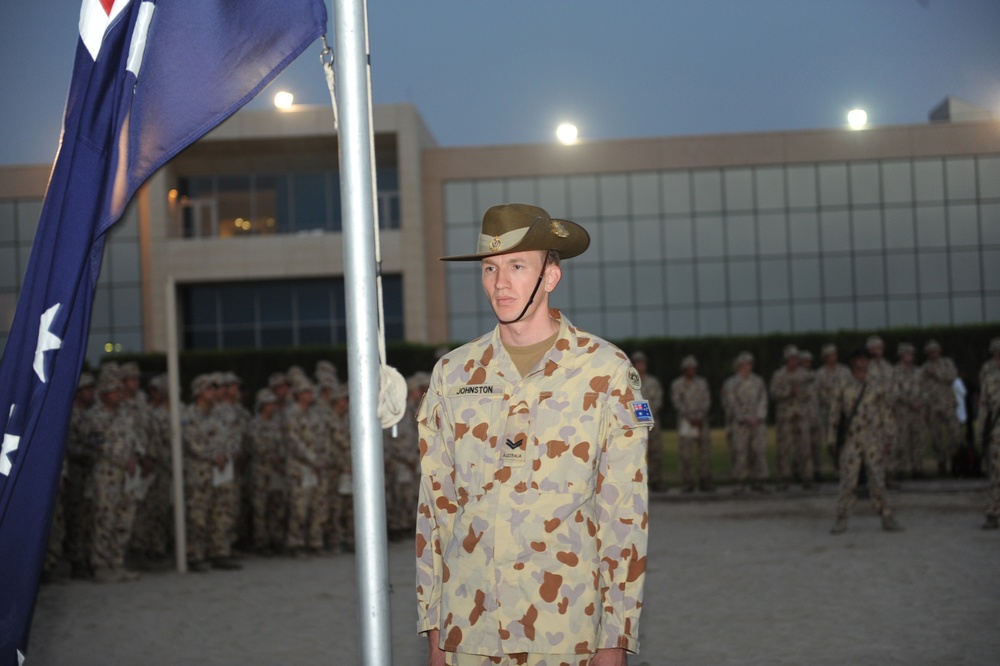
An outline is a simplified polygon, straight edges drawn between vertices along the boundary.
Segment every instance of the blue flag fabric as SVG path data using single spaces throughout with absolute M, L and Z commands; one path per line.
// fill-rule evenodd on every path
M 93 295 L 101 263 L 105 233 L 117 221 L 136 190 L 159 167 L 241 107 L 326 30 L 327 20 L 324 0 L 82 0 L 81 31 L 63 124 L 63 132 L 9 338 L 0 365 L 0 431 L 4 435 L 0 456 L 0 666 L 15 666 L 24 658 L 61 467 L 71 407 L 85 353 Z

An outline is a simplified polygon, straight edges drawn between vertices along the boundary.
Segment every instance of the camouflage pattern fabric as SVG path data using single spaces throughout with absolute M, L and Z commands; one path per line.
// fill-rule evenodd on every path
M 990 428 L 988 457 L 989 463 L 989 486 L 987 507 L 985 513 L 987 517 L 1000 518 L 1000 415 L 1000 372 L 990 372 L 985 375 L 985 381 L 980 387 L 979 414 L 979 432 L 983 432 L 986 427 L 986 418 L 992 418 L 992 424 Z
M 524 652 L 534 655 L 594 653 L 598 648 L 623 648 L 636 652 L 646 564 L 647 526 L 646 427 L 638 419 L 644 415 L 637 373 L 624 353 L 602 340 L 577 329 L 555 309 L 550 312 L 560 325 L 555 343 L 532 372 L 522 378 L 501 343 L 498 329 L 442 357 L 434 368 L 430 386 L 418 412 L 422 471 L 416 535 L 418 632 L 440 629 L 440 647 L 446 651 L 499 657 Z
M 66 448 L 68 474 L 63 494 L 65 501 L 66 539 L 65 547 L 67 555 L 75 571 L 80 572 L 89 567 L 94 518 L 93 511 L 93 466 L 96 453 L 96 441 L 92 438 L 89 423 L 90 410 L 74 405 L 69 424 Z
M 288 490 L 285 474 L 286 447 L 282 425 L 276 416 L 267 421 L 258 415 L 253 417 L 248 427 L 248 445 L 251 461 L 251 478 L 254 545 L 259 548 L 281 546 L 285 544 L 285 529 L 288 511 Z
M 662 489 L 666 486 L 663 477 L 663 437 L 659 419 L 664 401 L 664 393 L 663 388 L 658 378 L 647 373 L 642 379 L 642 394 L 644 399 L 648 401 L 654 418 L 654 423 L 648 434 L 648 452 L 647 456 L 648 484 L 651 489 Z
M 808 425 L 809 396 L 805 387 L 808 373 L 800 368 L 790 372 L 785 366 L 773 373 L 770 385 L 770 394 L 775 403 L 777 447 L 776 470 L 779 483 L 787 484 L 791 478 L 793 465 L 798 479 L 810 484 L 813 477 L 813 470 Z
M 322 413 L 314 408 L 305 409 L 294 403 L 286 412 L 287 422 L 287 439 L 289 450 L 287 469 L 290 493 L 289 500 L 289 522 L 287 536 L 287 546 L 291 549 L 297 549 L 307 545 L 310 549 L 319 550 L 324 546 L 324 532 L 328 516 L 328 477 L 327 468 L 330 462 L 331 434 Z
M 205 559 L 208 548 L 209 534 L 209 511 L 212 492 L 212 471 L 215 464 L 215 454 L 220 448 L 221 429 L 211 412 L 205 413 L 193 404 L 184 407 L 181 416 L 181 426 L 184 455 L 184 476 L 186 511 L 187 516 L 186 525 L 187 558 L 192 562 L 199 562 Z
M 825 441 L 825 430 L 829 422 L 831 406 L 842 384 L 852 379 L 850 371 L 845 364 L 838 363 L 831 367 L 824 364 L 815 371 L 816 377 L 815 384 L 819 409 L 820 441 Z M 833 461 L 835 468 L 839 467 L 839 460 L 835 457 Z
M 926 424 L 924 418 L 924 399 L 920 373 L 914 365 L 898 363 L 893 370 L 891 404 L 894 413 L 897 433 L 894 466 L 896 473 L 904 474 L 922 473 L 924 452 L 926 440 Z
M 853 378 L 843 384 L 832 405 L 826 436 L 827 442 L 831 444 L 836 441 L 837 430 L 842 418 L 849 418 L 854 411 L 840 454 L 840 488 L 836 504 L 838 516 L 847 514 L 855 502 L 857 485 L 861 464 L 866 466 L 868 473 L 868 484 L 871 501 L 881 516 L 889 510 L 885 494 L 884 473 L 884 450 L 881 438 L 880 412 L 885 398 L 885 384 L 880 381 L 868 381 L 863 396 L 861 392 L 866 383 Z
M 689 381 L 683 374 L 671 383 L 670 397 L 679 423 L 678 438 L 682 485 L 686 489 L 692 489 L 698 481 L 705 487 L 711 484 L 711 452 L 710 431 L 708 425 L 708 414 L 711 404 L 711 396 L 707 380 L 699 375 Z M 695 451 L 699 460 L 698 474 L 696 478 L 693 463 Z M 693 436 L 685 434 L 691 430 L 696 430 L 697 434 Z M 694 421 L 699 421 L 701 425 L 695 426 Z M 689 425 L 682 426 L 682 421 Z
M 767 386 L 758 374 L 750 373 L 746 378 L 736 373 L 727 380 L 723 393 L 723 406 L 725 410 L 731 434 L 730 438 L 732 449 L 732 479 L 740 483 L 745 483 L 749 476 L 755 484 L 765 483 L 769 475 L 766 451 L 766 422 L 768 406 Z M 757 419 L 756 426 L 752 422 L 753 417 Z
M 921 374 L 926 410 L 927 427 L 929 431 L 932 446 L 940 468 L 946 469 L 950 462 L 951 455 L 961 440 L 961 429 L 957 415 L 957 403 L 952 386 L 957 376 L 957 369 L 950 358 L 941 357 L 935 361 L 927 361 L 921 367 Z
M 120 408 L 111 412 L 99 403 L 90 411 L 90 429 L 97 442 L 95 463 L 93 471 L 95 496 L 94 505 L 94 523 L 91 556 L 91 564 L 95 572 L 101 570 L 115 571 L 124 569 L 125 556 L 131 535 L 137 502 L 135 495 L 125 490 L 126 468 L 138 447 L 137 430 L 131 411 Z

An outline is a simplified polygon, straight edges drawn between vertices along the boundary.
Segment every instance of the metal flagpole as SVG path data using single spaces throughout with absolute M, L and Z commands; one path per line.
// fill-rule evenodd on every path
M 167 355 L 168 371 L 168 389 L 170 405 L 171 447 L 174 510 L 175 555 L 177 571 L 183 573 L 187 571 L 186 548 L 185 505 L 183 469 L 183 458 L 180 427 L 180 413 L 183 406 L 180 398 L 175 279 L 171 274 L 166 281 L 166 311 L 168 351 Z
M 364 0 L 334 0 L 335 63 L 337 87 L 346 305 L 348 325 L 348 364 L 357 569 L 362 664 L 369 666 L 391 666 L 391 648 L 382 429 L 377 413 L 380 387 L 380 362 L 378 346 L 374 189 L 373 167 L 374 153 L 368 51 L 366 4 Z

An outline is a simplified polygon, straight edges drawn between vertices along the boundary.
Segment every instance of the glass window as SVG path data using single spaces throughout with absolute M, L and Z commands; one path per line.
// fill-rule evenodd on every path
M 448 296 L 449 312 L 457 315 L 470 314 L 478 311 L 481 299 L 485 300 L 482 291 L 480 276 L 472 271 L 448 269 Z
M 875 255 L 855 255 L 854 262 L 856 293 L 860 296 L 880 296 L 886 293 L 884 266 L 884 260 L 881 254 Z
M 975 296 L 968 296 L 954 297 L 951 302 L 952 312 L 952 324 L 956 325 L 976 323 L 980 323 L 984 321 L 983 314 L 983 301 L 981 296 L 977 295 Z
M 724 195 L 727 210 L 753 210 L 753 182 L 751 169 L 745 168 L 724 170 Z
M 111 297 L 110 290 L 106 288 L 98 288 L 95 292 L 92 310 L 91 325 L 94 328 L 99 328 L 108 329 L 112 326 L 111 303 Z
M 568 178 L 570 216 L 589 217 L 598 215 L 597 198 L 597 178 L 593 176 L 572 176 Z
M 951 251 L 949 259 L 951 279 L 951 291 L 956 292 L 966 292 L 979 291 L 982 287 L 980 267 L 980 255 L 978 250 Z
M 627 261 L 631 259 L 630 227 L 626 218 L 619 220 L 606 220 L 598 227 L 600 240 L 600 256 L 605 261 Z
M 852 213 L 852 224 L 853 246 L 854 250 L 875 250 L 882 249 L 883 245 L 881 212 L 877 209 L 854 209 Z
M 452 340 L 471 340 L 483 334 L 484 330 L 480 325 L 476 316 L 460 316 L 454 316 L 449 318 L 449 338 Z
M 947 255 L 943 252 L 919 252 L 918 257 L 918 268 L 919 288 L 921 294 L 936 294 L 948 292 L 948 278 Z
M 16 242 L 16 229 L 15 206 L 14 202 L 6 202 L 0 201 L 0 243 L 7 242 Z
M 802 166 L 788 167 L 787 171 L 788 185 L 788 200 L 791 207 L 800 207 L 813 208 L 817 206 L 816 177 L 814 166 Z
M 720 262 L 713 262 L 703 261 L 697 264 L 698 294 L 698 304 L 726 302 L 726 278 L 725 265 Z
M 915 247 L 913 210 L 908 207 L 903 208 L 886 208 L 884 212 L 885 234 L 886 247 L 890 249 L 911 249 Z
M 220 299 L 221 309 L 221 321 L 224 326 L 235 324 L 252 324 L 256 319 L 255 293 L 253 287 L 242 285 L 227 285 L 225 289 L 225 297 Z
M 979 246 L 977 208 L 976 204 L 953 204 L 948 206 L 948 226 L 949 230 L 948 237 L 949 245 L 954 246 Z
M 917 299 L 905 299 L 893 298 L 888 301 L 889 324 L 888 325 L 892 327 L 915 326 L 919 325 L 919 319 Z
M 479 214 L 476 219 L 481 219 L 483 213 L 491 206 L 504 203 L 506 200 L 504 196 L 504 184 L 502 180 L 496 179 L 482 179 L 474 182 L 474 192 L 476 204 L 479 209 Z
M 260 344 L 262 348 L 281 347 L 289 347 L 294 345 L 293 333 L 291 324 L 284 325 L 262 326 L 260 333 Z
M 693 233 L 690 219 L 682 218 L 666 219 L 664 225 L 666 245 L 666 258 L 671 259 L 689 259 L 693 257 Z
M 280 284 L 272 284 L 262 283 L 257 288 L 257 293 L 259 304 L 259 316 L 261 322 L 269 324 L 282 324 L 289 327 L 294 319 L 292 299 L 288 298 L 288 292 L 287 287 Z
M 600 267 L 592 265 L 580 265 L 573 268 L 573 276 L 571 292 L 575 309 L 596 306 L 600 308 L 603 304 L 600 276 Z
M 720 257 L 724 255 L 724 243 L 722 223 L 722 218 L 715 216 L 703 216 L 695 219 L 695 228 L 697 257 Z
M 847 251 L 851 250 L 850 235 L 850 222 L 848 213 L 844 211 L 823 211 L 821 215 L 821 229 L 822 251 L 826 253 L 832 252 Z
M 789 214 L 789 225 L 791 249 L 792 253 L 815 253 L 819 251 L 819 238 L 818 215 L 813 211 L 806 212 L 794 212 Z
M 129 205 L 121 218 L 112 228 L 109 237 L 119 240 L 138 240 L 138 218 L 134 205 Z
M 788 253 L 787 228 L 787 221 L 784 213 L 767 213 L 758 215 L 758 234 L 760 254 L 784 254 Z
M 218 236 L 229 237 L 244 234 L 243 225 L 253 217 L 252 210 L 250 179 L 248 175 L 219 176 L 217 180 L 217 193 L 216 198 L 218 222 Z
M 307 173 L 293 173 L 292 181 L 294 221 L 293 229 L 297 231 L 307 230 L 326 229 L 328 217 L 326 189 L 326 174 L 319 172 Z M 227 219 L 220 209 L 219 217 L 220 225 L 220 235 L 226 235 L 225 230 L 235 222 Z
M 29 243 L 33 242 L 40 218 L 42 207 L 42 200 L 23 200 L 18 203 L 17 219 L 18 224 L 17 240 L 21 243 Z
M 482 217 L 482 213 L 478 212 L 472 198 L 472 182 L 465 180 L 452 180 L 444 183 L 444 218 L 445 224 L 467 224 Z
M 820 205 L 825 206 L 841 206 L 848 205 L 847 164 L 820 164 L 818 169 L 820 188 Z
M 829 298 L 852 297 L 854 293 L 852 281 L 852 269 L 850 257 L 823 257 L 822 262 L 822 270 L 824 290 L 824 297 Z
M 786 204 L 785 195 L 785 183 L 784 170 L 780 167 L 765 167 L 755 169 L 755 185 L 757 205 L 757 209 L 784 209 Z
M 699 331 L 699 335 L 726 335 L 728 332 L 727 309 L 723 307 L 713 307 L 700 307 L 698 311 Z
M 916 263 L 916 257 L 914 253 L 908 252 L 899 254 L 890 254 L 886 256 L 887 293 L 892 296 L 903 294 L 915 294 L 917 290 Z
M 665 319 L 666 311 L 660 307 L 655 309 L 644 309 L 640 310 L 635 313 L 636 325 L 636 330 L 635 334 L 640 337 L 663 337 L 666 332 L 666 328 Z
M 26 244 L 22 243 L 17 246 L 18 262 L 18 269 L 19 275 L 18 280 L 18 284 L 22 283 L 30 257 L 32 246 L 30 243 Z M 99 277 L 99 283 L 107 284 L 107 277 L 108 271 L 102 270 Z
M 756 232 L 754 219 L 753 215 L 727 215 L 725 220 L 727 256 L 751 256 L 756 254 Z
M 694 268 L 692 263 L 667 262 L 667 297 L 669 305 L 688 304 L 695 302 Z
M 1000 204 L 984 204 L 980 206 L 980 228 L 982 236 L 982 244 L 987 245 L 995 245 L 1000 244 Z
M 695 210 L 701 212 L 713 212 L 722 210 L 721 185 L 721 173 L 716 170 L 699 170 L 693 172 L 694 196 Z
M 632 281 L 631 267 L 627 265 L 611 266 L 605 265 L 603 272 L 603 280 L 605 299 L 605 304 L 624 307 L 633 307 L 635 288 Z
M 693 308 L 671 308 L 667 314 L 667 334 L 672 337 L 692 337 L 697 335 L 697 328 L 696 313 Z
M 917 240 L 919 248 L 945 247 L 947 243 L 945 216 L 945 210 L 943 206 L 925 206 L 916 209 L 917 227 Z
M 945 159 L 945 176 L 947 187 L 948 200 L 976 199 L 976 186 L 975 159 L 971 157 L 959 157 Z
M 857 327 L 863 329 L 879 329 L 887 327 L 887 314 L 886 302 L 883 300 L 864 300 L 858 302 L 856 306 L 857 312 Z
M 730 261 L 728 265 L 729 298 L 730 302 L 741 302 L 756 301 L 758 297 L 757 284 L 757 261 Z
M 985 157 L 979 157 L 978 166 L 979 176 L 978 180 L 979 184 L 979 196 L 982 198 L 1000 198 L 1000 157 L 993 156 Z
M 642 264 L 634 265 L 635 288 L 636 292 L 635 299 L 636 306 L 662 308 L 665 303 L 663 268 L 662 263 Z
M 603 336 L 613 340 L 618 340 L 635 337 L 635 329 L 633 313 L 631 310 L 617 309 L 605 311 L 601 330 Z
M 788 301 L 790 288 L 789 281 L 789 268 L 787 259 L 763 259 L 759 262 L 761 299 L 765 301 Z
M 632 223 L 633 230 L 631 259 L 638 261 L 647 260 L 661 260 L 663 256 L 662 237 L 662 222 L 656 218 L 639 218 Z
M 821 303 L 797 303 L 792 306 L 791 310 L 793 319 L 794 329 L 797 332 L 818 331 L 823 329 L 823 316 Z
M 734 335 L 756 335 L 760 333 L 759 310 L 756 306 L 732 306 L 729 311 L 730 333 Z
M 982 261 L 983 283 L 989 292 L 997 292 L 1000 284 L 1000 250 L 982 250 Z
M 850 168 L 850 176 L 851 198 L 853 204 L 877 204 L 880 200 L 880 189 L 878 164 L 873 162 L 865 163 L 851 163 Z
M 330 289 L 327 284 L 319 283 L 308 283 L 300 284 L 296 290 L 297 294 L 298 316 L 300 322 L 330 322 L 331 315 Z M 229 298 L 228 292 L 225 299 Z
M 824 314 L 824 328 L 829 331 L 855 328 L 853 303 L 846 301 L 838 302 L 825 302 L 823 306 Z
M 688 172 L 684 171 L 663 172 L 661 177 L 663 196 L 664 213 L 687 213 L 691 211 L 690 177 Z
M 536 194 L 535 181 L 529 178 L 508 179 L 505 184 L 506 194 L 505 200 L 511 202 L 534 202 L 540 200 Z M 555 210 L 562 211 L 565 207 L 565 198 L 563 195 L 562 202 Z M 549 209 L 542 205 L 543 208 Z
M 478 222 L 474 227 L 470 224 L 460 225 L 454 225 L 445 229 L 445 250 L 447 255 L 453 255 L 466 254 L 475 252 L 478 246 L 480 231 L 480 225 Z
M 561 177 L 546 177 L 538 179 L 537 183 L 538 191 L 538 205 L 544 208 L 551 214 L 561 217 L 570 215 L 568 210 L 569 202 L 567 192 L 567 183 L 565 178 Z
M 627 177 L 623 174 L 615 174 L 613 175 L 603 175 L 599 177 L 599 187 L 601 214 L 605 216 L 627 216 L 629 212 L 629 197 Z
M 632 215 L 656 215 L 660 214 L 659 179 L 656 173 L 647 172 L 645 173 L 634 173 L 630 175 Z
M 882 163 L 882 171 L 883 199 L 885 203 L 911 203 L 913 199 L 912 174 L 911 163 L 907 161 L 891 161 Z
M 1000 320 L 1000 295 L 986 295 L 983 300 L 984 302 L 985 321 L 996 321 Z
M 766 304 L 761 307 L 761 333 L 764 334 L 778 332 L 786 332 L 792 330 L 791 319 L 791 307 L 787 304 Z
M 288 176 L 281 176 L 261 175 L 256 177 L 256 206 L 255 217 L 253 221 L 255 232 L 265 236 L 277 233 L 279 229 L 287 230 L 289 223 L 289 207 Z
M 123 243 L 112 242 L 107 246 L 108 254 L 113 256 L 111 277 L 115 283 L 135 283 L 141 281 L 140 266 L 139 245 L 135 240 Z
M 818 259 L 800 259 L 792 258 L 791 263 L 791 284 L 793 297 L 798 300 L 805 299 L 816 299 L 821 297 L 821 290 L 819 264 Z
M 940 159 L 927 159 L 913 161 L 915 188 L 915 199 L 919 202 L 941 202 L 944 198 L 944 184 L 942 163 Z
M 136 287 L 116 287 L 111 294 L 113 306 L 114 325 L 116 328 L 127 327 L 137 328 L 142 326 L 142 305 L 140 289 Z
M 943 298 L 923 298 L 920 300 L 921 320 L 921 325 L 925 326 L 942 325 L 951 325 L 951 316 L 949 299 Z
M 0 287 L 9 288 L 15 288 L 19 286 L 20 282 L 20 275 L 18 269 L 17 252 L 15 247 L 0 247 Z

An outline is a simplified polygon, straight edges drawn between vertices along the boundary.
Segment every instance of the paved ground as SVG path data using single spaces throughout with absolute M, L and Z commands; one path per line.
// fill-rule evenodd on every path
M 980 531 L 986 484 L 982 481 L 929 482 L 912 482 L 890 496 L 905 533 L 883 534 L 870 503 L 858 501 L 846 535 L 830 536 L 836 487 L 827 483 L 818 490 L 735 498 L 724 489 L 713 496 L 668 494 L 655 497 L 651 508 L 649 572 L 641 631 L 642 653 L 629 661 L 633 665 L 802 664 L 996 664 L 1000 653 L 1000 533 Z M 171 572 L 148 574 L 136 583 L 104 585 L 76 581 L 47 585 L 40 591 L 27 665 L 49 666 L 218 664 L 263 665 L 359 664 L 353 555 L 303 560 L 247 558 L 244 571 L 181 575 Z M 425 651 L 424 640 L 414 636 L 412 542 L 389 545 L 394 665 L 421 665 Z

